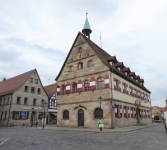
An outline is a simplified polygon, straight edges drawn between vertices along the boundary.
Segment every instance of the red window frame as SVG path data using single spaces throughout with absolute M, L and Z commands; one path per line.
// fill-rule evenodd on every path
M 103 78 L 99 78 L 98 81 L 98 89 L 104 89 L 104 79 Z
M 96 108 L 94 112 L 94 118 L 100 118 L 100 108 Z M 101 118 L 103 118 L 103 110 L 101 108 Z
M 62 85 L 62 95 L 65 95 L 66 93 L 66 86 L 64 85 Z
M 73 83 L 72 85 L 72 89 L 73 93 L 76 93 L 77 91 L 77 83 Z
M 63 119 L 69 119 L 69 111 L 67 110 L 66 109 L 63 113 Z
M 90 89 L 90 81 L 86 80 L 84 83 L 85 87 L 84 85 L 84 90 L 87 91 L 91 90 Z

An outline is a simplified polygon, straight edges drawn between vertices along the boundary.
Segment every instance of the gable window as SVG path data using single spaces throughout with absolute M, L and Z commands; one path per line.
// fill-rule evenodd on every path
M 27 105 L 28 98 L 25 98 L 24 100 L 24 104 Z
M 25 92 L 28 92 L 28 86 L 25 86 Z
M 66 86 L 64 85 L 62 85 L 62 95 L 65 95 L 66 93 Z
M 33 78 L 30 78 L 30 83 L 33 83 Z
M 89 91 L 90 89 L 90 81 L 86 80 L 85 83 L 85 91 Z
M 73 83 L 72 87 L 73 91 L 73 93 L 76 93 L 77 91 L 77 83 Z
M 36 99 L 33 100 L 33 105 L 36 105 Z
M 17 97 L 17 104 L 20 104 L 20 101 L 21 97 Z
M 70 66 L 70 70 L 72 73 L 73 69 L 73 66 Z
M 34 72 L 34 76 L 36 76 L 36 72 Z
M 44 100 L 41 101 L 41 106 L 44 106 Z
M 100 118 L 100 108 L 96 108 L 94 112 L 94 118 Z M 103 118 L 103 110 L 101 108 L 101 118 Z
M 63 113 L 63 119 L 69 119 L 69 111 L 67 110 L 66 109 Z
M 78 65 L 78 69 L 83 69 L 83 63 L 79 63 Z
M 38 84 L 38 79 L 35 79 L 35 84 Z
M 89 67 L 93 66 L 93 60 L 92 60 L 90 61 L 89 62 Z
M 104 89 L 104 79 L 103 78 L 99 78 L 98 81 L 98 89 Z
M 31 93 L 35 93 L 35 88 L 33 87 L 31 87 Z
M 38 89 L 38 94 L 40 94 L 41 93 L 41 89 L 39 87 Z
M 82 52 L 82 48 L 80 46 L 79 51 L 80 54 Z

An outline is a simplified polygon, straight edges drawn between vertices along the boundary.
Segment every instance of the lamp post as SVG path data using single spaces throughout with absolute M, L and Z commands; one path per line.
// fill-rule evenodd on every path
M 101 120 L 101 103 L 103 99 L 101 96 L 101 94 L 98 98 L 100 105 L 100 118 L 99 125 L 101 122 L 100 123 Z M 100 127 L 100 131 L 102 131 L 102 127 Z
M 33 110 L 34 108 L 32 106 L 31 118 L 31 129 L 33 125 Z
M 44 122 L 45 118 L 45 108 L 46 106 L 45 105 L 47 104 L 45 100 L 44 107 L 44 113 L 43 117 L 44 115 L 43 122 L 43 128 L 44 130 L 44 126 L 45 120 Z

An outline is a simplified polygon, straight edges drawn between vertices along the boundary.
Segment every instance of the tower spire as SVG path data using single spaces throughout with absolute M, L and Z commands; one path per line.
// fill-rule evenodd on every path
M 88 14 L 86 10 L 86 20 L 84 26 L 82 30 L 82 32 L 86 37 L 87 35 L 90 40 L 90 35 L 92 31 L 90 27 L 89 22 L 87 16 L 87 15 Z

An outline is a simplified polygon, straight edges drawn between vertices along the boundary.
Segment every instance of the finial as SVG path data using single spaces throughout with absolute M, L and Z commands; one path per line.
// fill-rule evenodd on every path
M 87 18 L 87 14 L 88 14 L 86 9 L 86 16 Z

